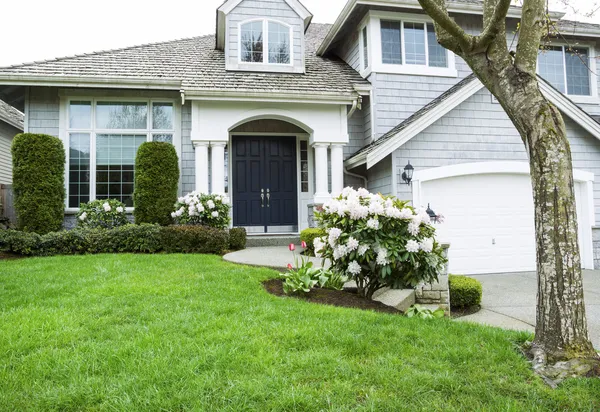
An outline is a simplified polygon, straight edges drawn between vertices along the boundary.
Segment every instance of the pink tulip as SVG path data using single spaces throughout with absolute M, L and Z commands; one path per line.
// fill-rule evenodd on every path
M 307 245 L 305 241 L 302 241 L 301 244 L 302 248 L 307 248 Z
M 287 267 L 290 271 L 291 270 L 293 269 L 293 266 L 290 264 L 288 264 Z
M 295 251 L 295 246 L 292 242 L 289 246 L 289 250 L 291 251 Z

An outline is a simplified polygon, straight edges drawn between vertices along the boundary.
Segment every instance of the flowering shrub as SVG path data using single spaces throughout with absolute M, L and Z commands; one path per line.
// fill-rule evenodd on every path
M 331 260 L 333 270 L 343 274 L 348 274 L 356 281 L 359 293 L 368 298 L 372 298 L 374 292 L 386 286 L 397 289 L 404 288 L 413 288 L 422 282 L 430 283 L 436 281 L 440 270 L 446 262 L 440 246 L 434 239 L 435 229 L 430 222 L 430 218 L 424 209 L 416 210 L 404 202 L 392 197 L 369 193 L 366 189 L 355 190 L 347 187 L 339 197 L 333 199 L 324 204 L 322 210 L 316 214 L 318 222 L 327 232 L 326 236 L 315 239 L 314 243 L 316 255 Z
M 126 215 L 125 206 L 122 202 L 112 199 L 106 200 L 97 200 L 81 205 L 77 218 L 78 226 L 84 228 L 91 228 L 89 229 L 99 228 L 110 229 L 128 224 L 129 222 Z
M 178 199 L 178 201 L 175 205 L 175 210 L 171 215 L 178 224 L 187 225 L 203 225 L 221 229 L 228 228 L 230 221 L 230 200 L 226 195 L 204 194 L 197 192 L 192 192 Z

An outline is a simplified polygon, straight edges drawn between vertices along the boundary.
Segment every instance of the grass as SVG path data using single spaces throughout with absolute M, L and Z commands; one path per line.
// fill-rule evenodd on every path
M 103 255 L 97 256 L 41 258 L 0 262 L 0 410 L 257 410 L 338 411 L 357 410 L 408 411 L 457 410 L 525 411 L 546 410 L 598 410 L 600 406 L 600 380 L 571 380 L 552 391 L 533 375 L 525 359 L 515 350 L 515 342 L 524 340 L 527 335 L 445 320 L 427 321 L 349 309 L 316 305 L 289 298 L 279 298 L 265 293 L 260 282 L 274 276 L 274 271 L 230 265 L 215 256 L 162 256 Z

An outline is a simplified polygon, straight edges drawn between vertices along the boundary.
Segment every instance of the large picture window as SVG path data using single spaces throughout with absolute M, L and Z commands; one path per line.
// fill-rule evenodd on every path
M 291 64 L 292 42 L 292 32 L 291 27 L 279 22 L 267 20 L 255 20 L 240 25 L 240 61 L 244 63 L 283 64 L 287 65 Z
M 68 171 L 68 208 L 72 209 L 79 208 L 80 204 L 96 199 L 116 199 L 122 202 L 128 207 L 133 207 L 135 160 L 139 146 L 145 141 L 159 141 L 173 143 L 175 133 L 174 102 L 152 101 L 143 101 L 129 102 L 85 100 L 79 101 L 71 100 L 68 105 L 68 140 L 69 148 Z
M 540 75 L 560 91 L 569 95 L 582 96 L 591 96 L 592 92 L 590 82 L 592 71 L 590 65 L 590 49 L 582 47 L 571 48 L 567 46 L 548 46 L 540 50 L 538 61 L 538 70 Z

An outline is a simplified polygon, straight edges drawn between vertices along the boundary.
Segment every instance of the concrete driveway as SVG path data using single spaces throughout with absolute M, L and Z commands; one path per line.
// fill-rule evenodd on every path
M 524 273 L 509 273 L 471 276 L 481 282 L 483 287 L 482 310 L 475 314 L 459 319 L 463 321 L 468 321 L 511 329 L 534 331 L 536 316 L 536 296 L 537 292 L 536 275 L 533 271 Z M 600 271 L 584 271 L 584 285 L 587 317 L 590 336 L 595 347 L 600 349 Z

